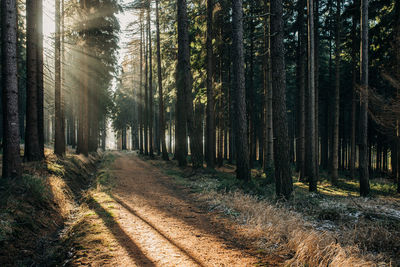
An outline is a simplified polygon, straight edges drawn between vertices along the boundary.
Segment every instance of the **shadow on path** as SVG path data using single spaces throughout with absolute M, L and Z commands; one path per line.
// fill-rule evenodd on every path
M 205 266 L 202 262 L 184 248 L 171 239 L 159 230 L 150 222 L 135 212 L 132 208 L 117 197 L 111 194 L 108 195 L 113 199 L 129 212 L 134 216 L 141 220 L 142 221 L 150 227 L 161 236 L 171 244 L 177 248 L 188 257 L 193 261 L 202 267 Z
M 112 214 L 105 210 L 93 197 L 89 197 L 88 201 L 90 209 L 96 212 L 98 216 L 102 219 L 104 223 L 114 236 L 120 245 L 125 248 L 130 257 L 140 266 L 146 266 L 151 267 L 156 266 L 150 259 L 146 257 L 140 249 L 120 226 L 117 221 L 113 218 Z

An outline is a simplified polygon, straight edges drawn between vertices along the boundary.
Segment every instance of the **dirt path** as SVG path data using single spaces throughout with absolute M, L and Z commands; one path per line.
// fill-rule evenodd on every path
M 185 189 L 174 185 L 173 179 L 164 175 L 153 166 L 133 155 L 120 154 L 113 166 L 113 174 L 116 178 L 116 185 L 106 205 L 96 202 L 94 207 L 97 213 L 103 216 L 112 214 L 113 224 L 108 220 L 102 219 L 117 242 L 113 242 L 118 246 L 113 248 L 113 258 L 106 264 L 122 266 L 255 266 L 260 260 L 247 253 L 245 249 L 223 238 L 230 234 L 218 222 L 218 217 L 214 214 L 205 212 L 201 207 L 201 203 L 196 203 Z

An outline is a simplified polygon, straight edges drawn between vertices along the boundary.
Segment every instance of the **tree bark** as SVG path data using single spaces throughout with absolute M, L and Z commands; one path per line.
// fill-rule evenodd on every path
M 395 13 L 396 29 L 394 47 L 395 45 L 395 51 L 397 51 L 396 56 L 396 71 L 397 79 L 400 80 L 400 3 L 397 1 L 395 4 Z M 400 177 L 399 173 L 400 165 L 399 163 L 400 159 L 400 135 L 399 122 L 397 119 L 396 124 L 396 131 L 395 148 L 394 150 L 396 154 L 395 157 L 396 162 L 395 164 L 396 168 L 395 174 L 395 178 L 397 178 L 397 192 L 400 193 Z M 397 97 L 399 97 L 399 91 L 397 88 Z
M 351 30 L 352 40 L 352 50 L 351 54 L 352 62 L 352 86 L 353 90 L 352 101 L 351 126 L 351 148 L 350 171 L 351 178 L 355 178 L 356 166 L 355 168 L 356 162 L 356 107 L 359 100 L 357 100 L 357 62 L 358 64 L 357 55 L 358 43 L 356 40 L 357 36 L 356 35 L 357 27 L 356 12 L 354 12 L 352 18 L 352 26 Z M 358 8 L 358 0 L 354 0 L 354 8 Z
M 207 0 L 207 38 L 206 42 L 207 56 L 207 82 L 207 95 L 206 118 L 206 150 L 207 156 L 206 154 L 207 167 L 213 169 L 215 166 L 216 145 L 215 130 L 215 106 L 213 84 L 214 71 L 213 64 L 213 48 L 212 41 L 213 37 L 212 33 L 213 31 L 212 27 L 213 23 L 213 11 L 214 5 L 213 0 Z
M 60 32 L 61 34 L 60 25 L 61 16 L 60 9 L 60 0 L 55 0 L 55 24 L 56 29 L 55 42 L 55 119 L 55 134 L 54 151 L 56 155 L 61 156 L 65 155 L 65 145 L 64 122 L 63 124 L 64 119 L 62 103 L 61 82 L 61 64 L 60 60 L 61 56 L 61 47 Z
M 360 26 L 361 30 L 361 52 L 360 72 L 361 94 L 360 122 L 360 144 L 359 148 L 360 152 L 359 159 L 360 157 L 360 196 L 367 196 L 370 190 L 369 181 L 368 146 L 368 50 L 369 46 L 368 41 L 368 0 L 361 0 L 361 22 Z
M 249 156 L 249 151 L 247 133 L 246 105 L 245 94 L 244 60 L 243 43 L 243 17 L 242 0 L 232 0 L 233 7 L 232 28 L 233 37 L 232 44 L 233 72 L 234 75 L 233 80 L 233 87 L 235 95 L 234 97 L 235 103 L 234 102 L 235 112 L 235 126 L 236 162 L 237 167 L 236 174 L 237 178 L 246 181 L 250 181 L 251 177 L 250 173 Z
M 27 21 L 27 82 L 26 117 L 25 147 L 25 153 L 24 157 L 26 161 L 36 161 L 41 159 L 40 147 L 39 144 L 38 121 L 38 109 L 37 65 L 37 42 L 38 38 L 37 31 L 37 18 L 36 14 L 37 6 L 37 1 L 27 0 L 27 9 L 26 13 Z
M 308 0 L 308 65 L 308 95 L 309 99 L 308 104 L 308 124 L 309 132 L 307 141 L 309 148 L 309 165 L 308 169 L 309 183 L 309 190 L 313 192 L 317 191 L 317 175 L 316 171 L 315 138 L 316 138 L 315 133 L 316 133 L 315 126 L 316 126 L 315 119 L 316 118 L 315 113 L 315 55 L 314 48 L 315 44 L 314 37 L 314 17 L 313 4 L 314 0 Z
M 297 58 L 298 62 L 297 71 L 298 101 L 298 128 L 297 151 L 297 167 L 300 174 L 300 180 L 304 182 L 305 174 L 305 82 L 305 78 L 306 52 L 305 45 L 306 43 L 304 29 L 304 13 L 305 1 L 301 0 L 298 3 L 298 17 L 297 21 L 298 27 L 298 43 Z
M 144 153 L 145 155 L 149 155 L 149 140 L 148 136 L 149 122 L 150 121 L 149 116 L 149 109 L 148 105 L 149 101 L 148 102 L 149 96 L 149 90 L 148 81 L 149 83 L 148 74 L 148 56 L 149 58 L 148 51 L 148 47 L 147 43 L 149 38 L 149 34 L 148 23 L 145 32 L 145 40 L 144 44 L 145 52 L 144 50 L 145 58 L 145 84 L 144 89 L 145 93 L 144 106 Z
M 314 56 L 315 72 L 314 76 L 315 86 L 315 159 L 316 161 L 315 166 L 316 170 L 315 173 L 317 181 L 319 177 L 319 25 L 319 0 L 314 0 L 314 6 L 315 4 L 314 12 L 315 16 L 314 17 Z
M 271 31 L 273 34 L 271 38 L 271 54 L 272 76 L 272 84 L 274 101 L 273 102 L 273 114 L 274 136 L 275 137 L 274 148 L 275 179 L 276 187 L 276 196 L 288 199 L 291 197 L 293 189 L 291 171 L 290 165 L 289 146 L 288 125 L 286 105 L 286 76 L 284 54 L 283 36 L 284 32 L 283 25 L 283 7 L 282 0 L 271 1 L 271 13 L 275 15 L 271 21 Z
M 191 88 L 190 67 L 189 40 L 188 31 L 187 11 L 186 0 L 177 0 L 178 32 L 178 57 L 176 78 L 177 92 L 176 115 L 176 156 L 179 166 L 183 167 L 187 165 L 186 154 L 187 156 L 187 128 L 186 97 L 187 87 Z
M 159 14 L 159 0 L 156 0 L 156 19 L 157 41 L 157 50 L 158 72 L 158 78 L 159 100 L 159 134 L 161 141 L 162 156 L 163 160 L 169 160 L 169 158 L 166 145 L 165 132 L 164 101 L 163 96 L 162 77 L 161 54 L 160 41 L 160 37 Z
M 18 106 L 18 84 L 17 53 L 17 6 L 15 0 L 3 0 L 1 3 L 1 47 L 2 64 L 1 68 L 2 74 L 2 97 L 3 119 L 3 154 L 2 179 L 19 178 L 22 173 L 20 153 L 19 117 Z
M 336 22 L 335 51 L 335 81 L 334 104 L 334 110 L 333 114 L 334 118 L 333 123 L 333 146 L 332 155 L 331 182 L 336 185 L 338 181 L 338 170 L 339 156 L 338 152 L 339 146 L 339 128 L 340 106 L 340 51 L 341 53 L 340 46 L 340 27 L 341 19 L 340 21 L 341 4 L 341 0 L 337 0 Z
M 37 100 L 38 122 L 39 148 L 41 158 L 45 158 L 44 151 L 44 93 L 43 70 L 43 0 L 37 0 L 37 39 L 37 95 L 38 93 Z
M 143 12 L 141 12 L 140 15 L 140 70 L 139 97 L 138 109 L 139 121 L 139 153 L 142 154 L 144 153 L 144 136 L 143 129 L 144 119 L 143 117 L 144 113 L 143 108 L 144 110 L 144 105 L 143 84 L 143 38 L 144 40 L 143 33 Z
M 149 92 L 148 106 L 149 116 L 148 122 L 149 130 L 149 155 L 150 157 L 154 157 L 154 145 L 153 128 L 153 124 L 154 120 L 153 119 L 154 115 L 153 106 L 153 86 L 152 81 L 153 83 L 152 66 L 152 48 L 151 27 L 151 22 L 150 18 L 151 8 L 151 3 L 149 0 L 149 6 L 147 12 L 148 34 L 148 50 L 149 64 L 148 68 L 149 76 L 149 84 L 148 88 Z

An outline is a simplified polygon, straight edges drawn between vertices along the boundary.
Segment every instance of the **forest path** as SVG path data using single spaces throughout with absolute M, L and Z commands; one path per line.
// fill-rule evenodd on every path
M 200 202 L 195 201 L 190 195 L 190 190 L 176 185 L 171 177 L 166 176 L 149 163 L 132 154 L 118 153 L 118 157 L 113 164 L 112 171 L 116 185 L 109 194 L 110 198 L 105 205 L 96 201 L 95 211 L 99 214 L 112 214 L 113 223 L 105 224 L 115 239 L 117 247 L 113 248 L 113 258 L 106 263 L 115 266 L 253 266 L 260 262 L 256 257 L 252 256 L 239 244 L 234 244 L 222 237 L 231 234 L 219 224 L 217 215 L 205 211 Z

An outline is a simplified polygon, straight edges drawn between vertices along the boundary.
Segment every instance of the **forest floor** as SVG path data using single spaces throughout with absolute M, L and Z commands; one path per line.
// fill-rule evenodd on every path
M 202 202 L 198 201 L 187 188 L 176 184 L 173 178 L 166 175 L 149 163 L 132 154 L 116 153 L 115 161 L 103 175 L 108 180 L 102 183 L 108 185 L 99 190 L 99 188 L 90 192 L 86 198 L 87 207 L 81 213 L 82 219 L 70 229 L 72 244 L 75 248 L 70 255 L 74 254 L 68 262 L 72 265 L 113 266 L 261 266 L 266 261 L 275 265 L 273 261 L 281 259 L 262 258 L 260 254 L 246 246 L 235 232 L 231 221 L 221 217 L 218 212 L 209 212 Z
M 203 170 L 194 173 L 189 167 L 185 169 L 178 168 L 175 161 L 166 162 L 142 157 L 135 153 L 113 152 L 107 154 L 114 157 L 113 163 L 106 164 L 98 173 L 98 186 L 87 193 L 78 218 L 71 225 L 64 238 L 72 249 L 66 262 L 71 265 L 114 266 L 275 266 L 400 266 L 400 211 L 399 196 L 391 192 L 392 188 L 385 181 L 371 182 L 374 196 L 370 198 L 355 197 L 355 182 L 341 179 L 341 187 L 333 187 L 323 181 L 319 183 L 319 194 L 309 193 L 305 185 L 296 181 L 294 198 L 286 203 L 274 200 L 274 184 L 254 170 L 252 183 L 244 184 L 234 178 L 234 167 L 228 165 L 215 171 Z
M 394 185 L 385 179 L 371 180 L 372 195 L 368 198 L 357 197 L 357 181 L 341 178 L 338 187 L 323 180 L 318 183 L 319 193 L 309 193 L 306 185 L 295 180 L 293 199 L 285 202 L 275 200 L 274 183 L 259 170 L 252 170 L 252 182 L 244 183 L 235 178 L 234 166 L 227 164 L 215 170 L 202 169 L 195 172 L 189 166 L 183 169 L 178 167 L 176 161 L 166 161 L 139 156 L 134 152 L 109 152 L 92 155 L 88 158 L 72 154 L 60 159 L 48 151 L 46 161 L 24 165 L 24 176 L 16 183 L 0 182 L 0 265 L 5 266 L 343 266 L 400 266 L 400 195 L 396 194 Z

